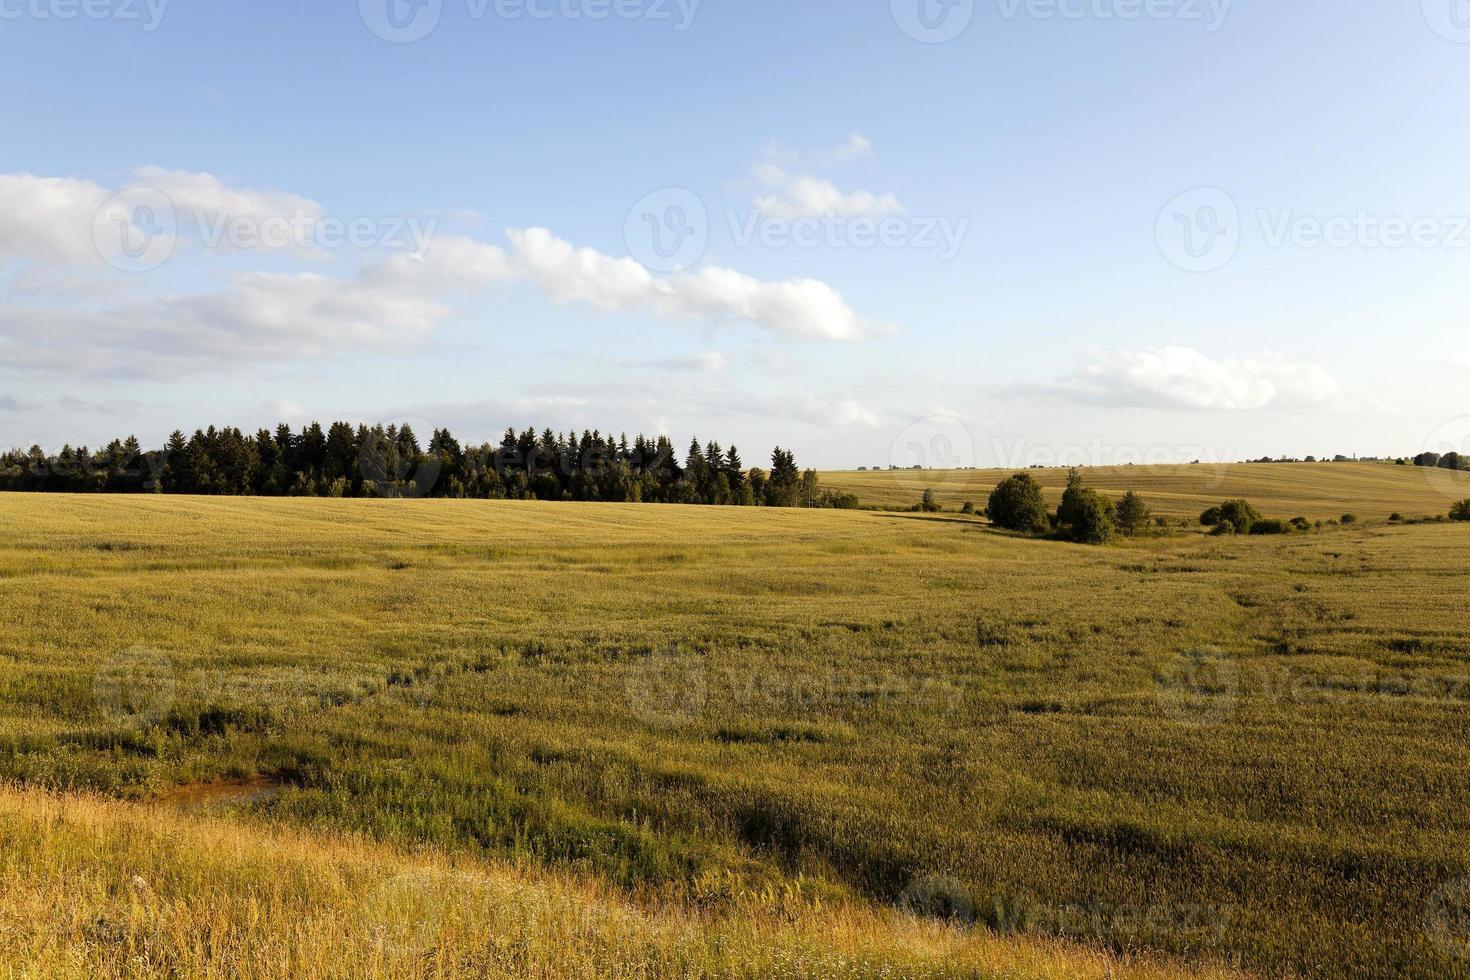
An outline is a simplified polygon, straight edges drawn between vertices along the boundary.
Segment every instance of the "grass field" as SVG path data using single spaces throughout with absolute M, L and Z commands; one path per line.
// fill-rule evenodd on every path
M 468 501 L 363 501 L 5 495 L 0 504 L 0 762 L 5 884 L 0 910 L 0 956 L 16 974 L 340 975 L 352 971 L 405 975 L 372 955 L 406 956 L 414 972 L 494 975 L 801 976 L 1176 975 L 1216 963 L 1267 974 L 1467 976 L 1470 881 L 1469 527 L 1458 525 L 1335 527 L 1283 538 L 1164 537 L 1100 549 L 1013 538 L 964 519 L 883 513 Z M 1356 484 L 1322 486 L 1318 508 L 1279 508 L 1265 492 L 1250 494 L 1266 511 L 1435 510 Z M 415 885 L 382 901 L 460 910 L 377 921 L 359 902 L 404 873 Z M 212 815 L 163 813 L 170 802 L 214 799 L 206 784 L 224 784 Z M 102 793 L 122 803 L 52 796 L 46 791 Z M 412 931 L 381 955 L 383 928 Z M 1137 949 L 1169 961 L 1108 960 Z M 1228 484 L 1198 499 L 1238 495 Z
M 1158 515 L 1196 519 L 1205 509 L 1230 498 L 1248 498 L 1270 516 L 1285 520 L 1298 516 L 1328 521 L 1350 512 L 1365 520 L 1385 521 L 1395 511 L 1407 518 L 1446 514 L 1451 504 L 1470 497 L 1470 474 L 1380 463 L 1261 464 L 1224 463 L 1172 466 L 1087 468 L 1087 484 L 1116 497 L 1131 489 L 1143 495 Z M 912 506 L 929 487 L 948 510 L 958 510 L 968 501 L 983 509 L 991 489 L 1015 470 L 877 470 L 821 473 L 822 485 L 856 494 L 864 505 L 893 508 Z M 1067 468 L 1028 470 L 1041 485 L 1054 506 L 1066 484 Z

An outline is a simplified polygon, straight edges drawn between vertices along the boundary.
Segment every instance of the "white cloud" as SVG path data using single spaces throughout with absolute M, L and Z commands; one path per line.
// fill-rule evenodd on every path
M 877 414 L 865 408 L 852 398 L 826 399 L 807 393 L 798 398 L 795 416 L 817 425 L 851 426 L 856 425 L 875 428 L 882 423 Z
M 93 182 L 66 178 L 50 178 L 21 173 L 0 175 L 0 257 L 68 264 L 100 263 L 92 234 L 94 218 L 111 193 Z
M 1300 407 L 1322 404 L 1340 392 L 1340 384 L 1320 365 L 1270 356 L 1248 359 L 1211 359 L 1193 348 L 1165 347 L 1134 351 L 1092 351 L 1092 362 L 1076 374 L 1049 384 L 1021 386 L 1014 390 L 1055 394 L 1084 402 L 1119 407 L 1157 407 L 1214 410 L 1248 410 L 1269 407 Z
M 805 169 L 823 169 L 872 156 L 873 143 L 861 133 L 854 132 L 834 147 L 813 151 L 794 150 L 774 143 L 766 147 L 761 156 L 767 162 Z
M 420 255 L 396 252 L 345 277 L 274 271 L 235 271 L 215 290 L 134 298 L 142 288 L 168 286 L 168 278 L 119 278 L 103 264 L 93 232 L 98 221 L 132 221 L 134 204 L 164 196 L 177 213 L 190 215 L 179 227 L 229 219 L 321 218 L 321 205 L 297 195 L 232 187 L 210 174 L 145 167 L 135 172 L 136 186 L 119 194 L 88 180 L 0 174 L 0 259 L 21 259 L 10 296 L 0 306 L 0 362 L 11 369 L 152 376 L 253 361 L 316 357 L 359 349 L 396 350 L 423 338 L 453 313 L 448 297 L 499 282 L 530 282 L 556 302 L 712 325 L 744 321 L 786 338 L 855 341 L 881 329 L 864 324 L 836 290 L 818 280 L 763 281 L 717 265 L 660 278 L 634 260 L 574 246 L 543 228 L 511 229 L 507 248 L 464 237 L 434 237 Z M 725 368 L 717 353 L 680 367 L 709 371 Z
M 201 216 L 213 223 L 221 218 L 246 219 L 259 223 L 271 218 L 287 218 L 302 216 L 309 220 L 318 220 L 324 211 L 321 204 L 296 194 L 231 187 L 211 173 L 169 170 L 156 166 L 144 166 L 135 171 L 132 186 L 151 188 L 163 193 L 181 216 Z
M 789 219 L 832 216 L 873 218 L 902 213 L 903 209 L 893 194 L 876 195 L 866 191 L 844 193 L 829 181 L 813 175 L 791 175 L 775 164 L 759 164 L 753 175 L 770 192 L 756 195 L 756 205 L 759 210 L 774 218 Z
M 818 280 L 796 279 L 779 282 L 762 281 L 727 268 L 707 266 L 696 272 L 681 272 L 665 278 L 656 277 L 634 259 L 610 257 L 589 248 L 577 248 L 543 228 L 511 229 L 512 265 L 559 303 L 584 303 L 600 310 L 650 314 L 664 318 L 697 320 L 713 323 L 744 320 L 792 338 L 854 341 L 872 332 L 833 288 Z
M 620 359 L 608 361 L 612 366 L 651 369 L 681 372 L 686 371 L 708 373 L 724 372 L 729 366 L 729 359 L 721 352 L 698 352 L 689 355 L 652 359 Z
M 813 173 L 871 155 L 873 143 L 860 133 L 854 133 L 835 148 L 816 152 L 793 151 L 774 146 L 767 149 L 751 174 L 762 190 L 756 194 L 756 207 L 770 217 L 789 220 L 810 217 L 860 217 L 873 218 L 902 213 L 904 209 L 893 194 L 876 194 L 866 191 L 843 192 L 834 183 Z

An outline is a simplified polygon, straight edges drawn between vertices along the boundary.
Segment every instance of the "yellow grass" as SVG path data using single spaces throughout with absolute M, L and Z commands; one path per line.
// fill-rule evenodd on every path
M 849 907 L 794 911 L 758 908 L 716 919 L 680 909 L 643 910 L 593 883 L 496 864 L 400 851 L 349 838 L 257 826 L 96 798 L 0 787 L 0 976 L 41 978 L 214 977 L 295 980 L 344 977 L 639 977 L 967 977 L 1064 978 L 1226 976 L 1221 972 L 1125 958 L 1045 940 L 1009 938 Z
M 1157 515 L 1195 518 L 1204 510 L 1228 498 L 1250 499 L 1268 516 L 1287 520 L 1296 516 L 1326 520 L 1350 512 L 1365 520 L 1383 521 L 1396 511 L 1408 517 L 1446 514 L 1454 501 L 1470 498 L 1470 474 L 1380 463 L 1254 464 L 1203 464 L 1197 465 L 1086 468 L 1083 472 L 1087 484 L 1116 497 L 1131 489 L 1143 495 Z M 948 510 L 958 510 L 967 500 L 982 509 L 996 484 L 1016 470 L 888 470 L 821 473 L 822 486 L 856 494 L 865 506 L 906 507 L 918 502 L 926 488 L 931 488 Z M 1028 469 L 1055 506 L 1067 481 L 1066 468 Z

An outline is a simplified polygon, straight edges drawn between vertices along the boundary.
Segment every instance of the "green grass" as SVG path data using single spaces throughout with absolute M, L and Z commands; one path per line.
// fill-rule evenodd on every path
M 0 779 L 149 800 L 185 783 L 268 774 L 281 790 L 240 806 L 235 819 L 283 821 L 319 833 L 361 832 L 394 844 L 589 876 L 638 903 L 723 913 L 764 894 L 805 907 L 955 909 L 981 926 L 1309 975 L 1464 975 L 1465 935 L 1436 926 L 1453 883 L 1470 872 L 1470 684 L 1466 526 L 1352 526 L 1275 539 L 1162 538 L 1102 549 L 1007 537 L 971 521 L 898 514 L 576 504 L 4 496 L 0 514 Z M 1325 487 L 1332 508 L 1362 489 Z

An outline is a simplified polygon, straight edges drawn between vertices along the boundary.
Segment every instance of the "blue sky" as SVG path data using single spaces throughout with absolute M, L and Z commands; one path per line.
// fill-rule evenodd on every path
M 467 438 L 495 438 L 506 425 L 641 431 L 735 442 L 754 460 L 780 441 L 810 465 L 1012 465 L 1469 448 L 1470 191 L 1466 191 L 1470 2 L 1451 0 L 1354 5 L 1213 0 L 902 0 L 863 3 L 702 0 L 391 0 L 413 40 L 393 39 L 386 0 L 346 3 L 0 0 L 0 407 L 0 443 L 51 447 L 132 433 L 155 445 L 174 427 L 340 418 L 448 426 Z M 653 248 L 653 227 L 684 247 L 670 259 Z M 918 38 L 921 12 L 944 40 Z

